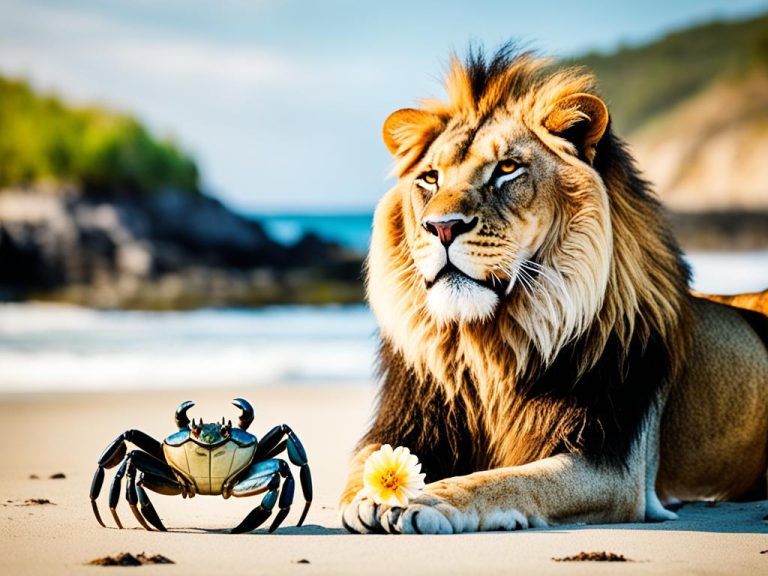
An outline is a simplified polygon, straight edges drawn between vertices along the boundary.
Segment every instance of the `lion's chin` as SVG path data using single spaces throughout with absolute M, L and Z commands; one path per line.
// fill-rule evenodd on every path
M 499 302 L 499 296 L 492 290 L 483 286 L 467 277 L 459 274 L 448 274 L 439 279 L 429 288 L 427 296 L 427 307 L 431 315 L 440 323 L 481 321 L 490 318 L 494 313 Z

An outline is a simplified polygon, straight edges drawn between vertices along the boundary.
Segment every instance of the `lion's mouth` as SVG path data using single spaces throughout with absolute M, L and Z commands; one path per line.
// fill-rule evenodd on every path
M 455 277 L 464 279 L 474 283 L 495 293 L 499 296 L 503 296 L 509 286 L 510 281 L 506 280 L 493 278 L 489 280 L 480 280 L 468 275 L 449 262 L 446 266 L 441 269 L 438 273 L 431 281 L 425 279 L 425 284 L 428 291 L 442 279 Z

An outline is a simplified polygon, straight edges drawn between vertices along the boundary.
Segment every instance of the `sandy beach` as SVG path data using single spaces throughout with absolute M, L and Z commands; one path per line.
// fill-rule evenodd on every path
M 684 506 L 676 523 L 603 526 L 565 526 L 512 533 L 489 533 L 437 537 L 361 536 L 348 534 L 340 527 L 335 504 L 345 479 L 347 459 L 369 416 L 376 390 L 369 384 L 337 386 L 267 386 L 248 389 L 102 393 L 8 394 L 0 396 L 1 461 L 0 474 L 0 573 L 8 575 L 108 573 L 197 574 L 351 574 L 768 574 L 768 502 Z M 247 397 L 256 408 L 256 419 L 250 430 L 259 436 L 277 423 L 290 423 L 306 445 L 314 478 L 315 500 L 304 528 L 294 528 L 303 502 L 298 489 L 292 513 L 278 532 L 269 536 L 265 530 L 234 536 L 226 532 L 258 504 L 258 498 L 228 499 L 200 496 L 192 500 L 150 494 L 160 516 L 169 528 L 169 533 L 147 532 L 139 527 L 124 500 L 117 508 L 126 530 L 114 529 L 103 490 L 99 506 L 110 529 L 99 527 L 92 513 L 87 492 L 103 447 L 127 428 L 138 428 L 159 439 L 174 431 L 173 412 L 178 403 L 189 398 L 199 402 L 189 415 L 210 420 L 237 415 L 228 400 L 236 396 Z M 131 568 L 86 566 L 90 560 L 123 552 L 161 554 L 175 564 Z M 630 562 L 560 562 L 553 560 L 586 552 L 604 552 L 624 555 Z M 48 499 L 51 504 L 29 504 L 31 499 Z M 66 478 L 50 479 L 61 472 Z

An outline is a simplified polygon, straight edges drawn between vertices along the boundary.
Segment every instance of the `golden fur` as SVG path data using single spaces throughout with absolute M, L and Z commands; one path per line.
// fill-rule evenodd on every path
M 621 142 L 610 131 L 607 109 L 596 93 L 594 77 L 580 69 L 553 70 L 545 60 L 503 50 L 488 63 L 476 52 L 465 65 L 454 59 L 446 84 L 448 101 L 425 101 L 420 109 L 399 110 L 384 125 L 384 142 L 394 155 L 398 182 L 377 207 L 367 271 L 368 298 L 381 327 L 384 386 L 376 420 L 361 444 L 342 503 L 344 522 L 351 530 L 456 531 L 548 523 L 566 520 L 607 521 L 671 517 L 658 503 L 654 490 L 662 405 L 674 382 L 687 382 L 689 360 L 697 354 L 692 301 L 687 292 L 687 272 L 658 203 L 653 199 Z M 425 452 L 428 481 L 458 475 L 430 485 L 424 499 L 401 514 L 370 507 L 358 497 L 361 463 L 378 444 L 410 441 Z M 437 239 L 434 223 L 460 222 L 464 231 L 448 245 Z M 746 380 L 760 379 L 768 364 L 764 348 L 755 355 L 758 365 Z M 495 177 L 502 162 L 513 160 L 517 178 Z M 416 427 L 429 428 L 431 418 L 443 419 L 432 440 Z M 562 491 L 580 495 L 577 503 L 550 491 L 560 481 Z M 765 470 L 765 456 L 750 461 L 752 476 Z M 766 447 L 768 432 L 750 445 Z M 549 482 L 550 492 L 542 495 L 540 482 Z M 757 384 L 756 401 L 768 394 Z M 409 418 L 409 423 L 397 425 L 397 417 Z M 758 436 L 765 431 L 758 425 L 751 433 Z
M 730 295 L 715 295 L 694 293 L 696 296 L 731 306 L 748 310 L 752 310 L 768 316 L 768 289 L 761 292 Z

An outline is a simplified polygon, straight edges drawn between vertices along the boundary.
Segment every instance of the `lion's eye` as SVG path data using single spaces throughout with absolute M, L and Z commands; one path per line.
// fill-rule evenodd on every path
M 416 181 L 418 185 L 430 191 L 434 191 L 437 187 L 438 177 L 438 172 L 435 170 L 431 170 L 421 174 Z
M 437 182 L 437 172 L 435 171 L 429 171 L 422 176 L 422 178 L 426 183 L 431 184 L 436 184 Z
M 504 174 L 510 174 L 514 172 L 519 166 L 516 161 L 509 159 L 499 161 L 498 166 L 499 171 Z
M 512 159 L 505 159 L 498 162 L 491 178 L 491 182 L 494 186 L 498 187 L 507 182 L 514 180 L 526 172 L 526 168 L 516 161 Z

